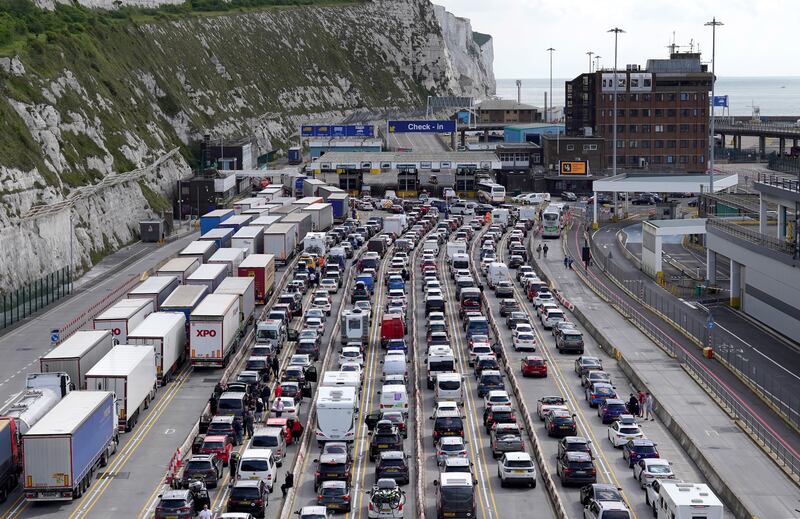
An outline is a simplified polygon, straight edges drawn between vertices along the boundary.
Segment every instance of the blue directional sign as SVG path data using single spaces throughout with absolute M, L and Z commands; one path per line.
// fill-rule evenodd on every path
M 708 330 L 712 330 L 714 328 L 715 324 L 715 322 L 712 316 L 713 315 L 709 315 L 707 320 L 706 322 L 706 326 Z
M 51 334 L 50 339 L 51 339 L 51 343 L 56 343 L 59 341 L 60 337 L 60 333 L 58 329 L 53 329 L 55 330 L 51 330 Z
M 373 137 L 375 134 L 373 125 L 301 125 L 301 137 Z
M 430 120 L 426 121 L 388 121 L 388 133 L 451 133 L 456 131 L 456 125 L 455 121 L 447 120 Z

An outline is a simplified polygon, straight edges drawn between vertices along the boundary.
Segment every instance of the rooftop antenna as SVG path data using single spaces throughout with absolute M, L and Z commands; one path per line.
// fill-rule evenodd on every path
M 521 104 L 521 88 L 522 84 L 521 80 L 516 80 L 517 92 L 517 103 L 520 104 Z
M 690 53 L 693 52 L 694 48 L 694 44 L 693 39 L 694 38 L 690 39 L 690 43 L 689 47 L 690 49 Z

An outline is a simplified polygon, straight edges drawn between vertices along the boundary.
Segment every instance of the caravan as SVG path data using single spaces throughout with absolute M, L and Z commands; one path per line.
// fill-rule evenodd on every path
M 724 508 L 721 502 L 706 484 L 676 482 L 660 480 L 659 483 L 660 489 L 657 502 L 653 503 L 657 519 L 722 519 L 724 515 Z
M 327 387 L 322 385 L 318 390 L 316 406 L 317 415 L 316 438 L 319 443 L 330 441 L 345 441 L 350 442 L 354 440 L 355 434 L 356 415 L 358 411 L 358 404 L 356 392 L 356 388 L 345 386 Z

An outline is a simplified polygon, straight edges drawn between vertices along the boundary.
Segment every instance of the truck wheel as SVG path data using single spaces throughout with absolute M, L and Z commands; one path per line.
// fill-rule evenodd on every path
M 3 489 L 0 489 L 0 503 L 4 503 L 7 499 L 7 491 L 4 487 Z

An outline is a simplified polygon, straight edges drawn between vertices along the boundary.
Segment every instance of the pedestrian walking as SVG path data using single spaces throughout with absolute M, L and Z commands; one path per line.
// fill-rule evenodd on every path
M 294 480 L 293 475 L 291 472 L 287 472 L 284 483 L 281 486 L 281 490 L 284 497 L 286 497 L 287 493 L 288 493 L 288 489 L 292 488 Z
M 276 380 L 278 379 L 280 366 L 279 359 L 278 361 L 277 355 L 274 355 L 271 360 L 271 366 L 273 373 L 274 376 Z
M 639 411 L 638 417 L 643 417 L 645 405 L 646 395 L 644 391 L 640 390 L 638 393 Z
M 645 420 L 649 419 L 650 421 L 654 421 L 654 409 L 653 411 L 654 403 L 653 396 L 647 391 L 645 402 Z
M 254 431 L 254 415 L 252 411 L 248 409 L 245 413 L 244 419 L 244 425 L 245 433 L 248 438 L 252 438 Z
M 218 402 L 217 398 L 215 394 L 212 394 L 211 398 L 209 400 L 210 415 L 216 415 L 218 407 Z
M 255 419 L 256 422 L 261 423 L 263 418 L 264 404 L 263 399 L 259 397 L 256 402 Z
M 543 248 L 542 249 L 544 258 L 546 259 L 549 248 L 547 244 L 544 244 Z
M 275 390 L 274 393 L 275 398 L 278 398 L 282 396 L 282 387 L 280 384 L 276 384 Z
M 300 422 L 298 418 L 292 422 L 291 432 L 294 443 L 295 442 L 299 441 L 300 437 L 302 436 L 303 428 L 302 424 Z
M 243 440 L 243 428 L 242 421 L 234 419 L 233 426 L 236 438 L 236 445 L 241 445 Z
M 229 467 L 230 479 L 231 483 L 236 480 L 236 475 L 238 468 L 239 458 L 240 460 L 239 454 L 235 452 L 232 452 L 229 459 Z
M 271 389 L 269 385 L 265 384 L 263 388 L 261 390 L 261 399 L 265 406 L 269 401 L 271 393 Z
M 536 250 L 538 259 L 541 259 L 542 247 L 541 243 L 540 242 L 537 246 Z
M 274 406 L 275 412 L 275 416 L 276 418 L 280 418 L 282 417 L 282 413 L 285 407 L 285 405 L 282 399 L 277 397 Z
M 198 519 L 213 519 L 213 515 L 211 511 L 209 510 L 208 505 L 204 505 L 203 510 L 199 512 L 198 517 Z
M 627 406 L 629 414 L 636 416 L 638 415 L 638 410 L 639 406 L 637 397 L 632 393 L 630 393 L 630 397 L 628 403 L 627 401 Z
M 572 264 L 573 266 L 574 259 L 570 256 L 568 259 L 568 269 L 572 270 Z
M 568 269 L 569 267 L 569 263 L 570 259 L 569 256 L 565 256 L 563 261 L 565 269 Z

